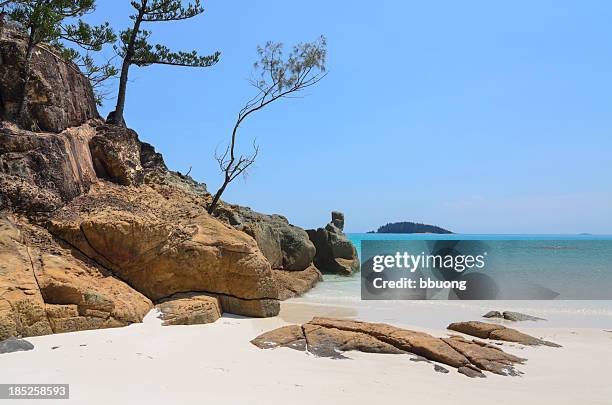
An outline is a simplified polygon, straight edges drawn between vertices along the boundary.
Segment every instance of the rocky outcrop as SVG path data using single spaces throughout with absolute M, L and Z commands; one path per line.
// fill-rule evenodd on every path
M 313 265 L 315 249 L 306 232 L 292 225 L 283 216 L 259 214 L 247 208 L 222 203 L 213 217 L 205 210 L 211 199 L 205 185 L 179 173 L 168 170 L 161 155 L 151 145 L 141 142 L 133 130 L 107 124 L 98 116 L 87 79 L 44 47 L 36 48 L 31 81 L 31 101 L 24 130 L 10 122 L 14 117 L 23 62 L 23 37 L 9 29 L 0 39 L 0 227 L 0 340 L 13 336 L 28 336 L 88 329 L 121 326 L 140 321 L 156 302 L 170 324 L 188 324 L 214 321 L 224 312 L 250 316 L 273 316 L 279 313 L 279 300 L 302 294 L 317 283 L 322 275 Z
M 484 318 L 498 318 L 507 320 L 515 322 L 522 321 L 537 321 L 544 320 L 546 319 L 524 314 L 519 312 L 509 311 L 505 311 L 502 313 L 498 311 L 490 311 L 483 315 Z
M 246 233 L 255 239 L 259 248 L 271 265 L 274 279 L 277 285 L 279 293 L 279 299 L 283 300 L 301 295 L 315 286 L 323 278 L 320 272 L 313 264 L 316 250 L 306 231 L 296 226 L 290 224 L 286 218 L 280 215 L 267 215 L 256 212 L 247 207 L 221 203 L 215 211 L 215 216 L 221 219 L 236 229 Z
M 205 292 L 222 296 L 222 306 L 224 311 L 251 316 L 274 316 L 279 312 L 278 292 L 272 276 L 270 265 L 258 249 L 255 241 L 247 235 L 223 224 L 207 214 L 202 206 L 194 206 L 189 197 L 177 190 L 171 199 L 165 199 L 151 187 L 142 186 L 137 190 L 106 183 L 99 183 L 87 194 L 77 198 L 53 214 L 49 226 L 52 233 L 111 271 L 134 288 L 153 300 L 158 300 L 179 292 Z
M 151 301 L 99 266 L 83 257 L 76 257 L 71 250 L 60 246 L 45 229 L 5 216 L 0 221 L 0 302 L 0 340 L 13 336 L 34 336 L 53 333 L 122 326 L 141 321 L 152 306 Z
M 142 184 L 144 172 L 141 163 L 141 148 L 137 133 L 131 129 L 120 127 L 103 125 L 98 127 L 96 133 L 89 142 L 89 147 L 94 168 L 98 178 L 108 180 L 114 183 L 126 186 Z
M 60 132 L 67 128 L 79 126 L 91 119 L 98 118 L 94 93 L 87 78 L 81 74 L 77 66 L 65 60 L 49 46 L 37 46 L 34 51 L 31 63 L 30 79 L 28 87 L 28 103 L 25 120 L 27 129 L 49 132 Z M 27 38 L 15 29 L 6 26 L 0 28 L 0 117 L 4 120 L 14 120 L 21 99 L 23 88 L 23 69 L 27 45 Z
M 0 219 L 0 341 L 13 336 L 33 336 L 53 333 L 46 313 L 45 303 L 41 294 L 33 269 L 33 265 L 28 249 L 22 242 L 21 234 L 12 221 L 5 217 Z
M 307 230 L 308 236 L 313 243 L 316 249 L 316 254 L 314 258 L 314 265 L 324 273 L 330 273 L 344 275 L 350 275 L 360 270 L 360 264 L 356 249 L 343 232 L 344 226 L 344 215 L 339 212 L 332 212 L 332 221 L 322 228 Z
M 188 293 L 186 294 L 177 294 L 160 302 L 156 307 L 161 311 L 161 317 L 164 326 L 171 325 L 189 325 L 213 323 L 222 316 L 220 301 L 217 298 L 206 295 L 194 293 Z
M 536 346 L 542 345 L 554 347 L 561 347 L 558 344 L 551 342 L 525 334 L 515 329 L 505 327 L 503 325 L 487 323 L 476 321 L 471 321 L 467 322 L 463 322 L 453 323 L 448 326 L 448 329 L 469 335 L 485 339 L 497 340 L 518 343 L 523 345 Z
M 50 213 L 74 198 L 88 191 L 91 185 L 98 180 L 92 162 L 88 143 L 95 135 L 95 122 L 68 129 L 59 134 L 37 133 L 17 129 L 14 125 L 4 122 L 0 126 L 0 210 L 8 210 L 29 214 L 27 215 Z
M 326 318 L 314 318 L 304 325 L 290 325 L 267 332 L 253 339 L 251 343 L 262 349 L 286 347 L 301 351 L 306 351 L 321 357 L 341 358 L 346 357 L 341 353 L 354 350 L 371 353 L 390 354 L 412 354 L 418 356 L 413 360 L 440 363 L 457 369 L 458 372 L 470 377 L 485 377 L 485 371 L 501 375 L 516 376 L 522 374 L 514 366 L 523 364 L 526 360 L 505 352 L 497 347 L 478 340 L 467 340 L 459 336 L 440 338 L 421 332 L 404 329 L 385 324 Z M 443 367 L 435 364 L 435 371 L 448 371 Z
M 216 209 L 215 215 L 221 218 L 232 226 L 252 236 L 257 242 L 260 249 L 270 263 L 273 269 L 280 269 L 290 271 L 301 271 L 307 269 L 312 263 L 315 256 L 315 247 L 304 230 L 289 223 L 287 219 L 280 215 L 269 215 L 258 213 L 247 207 L 223 204 Z
M 313 288 L 318 282 L 322 280 L 322 275 L 318 269 L 312 265 L 311 266 L 301 271 L 286 271 L 273 269 L 272 274 L 278 289 L 279 299 L 284 300 L 302 295 L 303 294 Z

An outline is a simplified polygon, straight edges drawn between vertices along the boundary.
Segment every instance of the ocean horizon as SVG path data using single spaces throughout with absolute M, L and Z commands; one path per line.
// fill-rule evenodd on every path
M 360 258 L 362 258 L 361 245 L 363 240 L 385 240 L 392 241 L 415 240 L 467 240 L 490 241 L 529 241 L 540 241 L 545 249 L 534 248 L 532 242 L 523 250 L 514 251 L 505 262 L 495 263 L 498 272 L 504 271 L 513 275 L 533 275 L 539 271 L 532 264 L 534 255 L 541 260 L 549 256 L 558 261 L 560 254 L 564 257 L 565 268 L 554 268 L 563 275 L 559 281 L 547 284 L 560 292 L 560 298 L 549 300 L 387 300 L 366 301 L 361 299 L 361 278 L 359 273 L 352 276 L 324 275 L 324 281 L 303 296 L 292 301 L 318 305 L 332 305 L 353 310 L 359 319 L 384 320 L 389 323 L 424 324 L 433 328 L 439 326 L 441 318 L 452 322 L 461 316 L 476 319 L 490 310 L 501 310 L 512 309 L 543 317 L 548 321 L 533 326 L 560 327 L 570 326 L 611 328 L 612 322 L 612 301 L 601 299 L 563 299 L 564 286 L 572 284 L 574 293 L 582 287 L 589 291 L 578 291 L 585 295 L 602 296 L 612 284 L 612 249 L 608 248 L 612 240 L 612 235 L 540 235 L 466 234 L 397 234 L 347 233 L 348 238 L 356 247 Z M 535 280 L 546 278 L 547 274 L 540 269 Z M 564 246 L 546 246 L 551 241 L 563 242 Z M 593 242 L 600 242 L 600 246 L 593 247 Z M 580 263 L 580 270 L 576 271 L 576 263 Z

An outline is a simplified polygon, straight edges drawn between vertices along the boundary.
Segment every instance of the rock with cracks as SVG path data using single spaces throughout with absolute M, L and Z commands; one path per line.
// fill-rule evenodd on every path
M 468 340 L 459 336 L 441 338 L 422 332 L 399 328 L 388 324 L 363 322 L 357 321 L 315 317 L 307 324 L 286 326 L 261 334 L 250 342 L 256 346 L 263 349 L 286 347 L 301 351 L 307 351 L 317 356 L 335 358 L 344 358 L 344 351 L 357 351 L 382 354 L 411 354 L 416 356 L 412 360 L 433 362 L 435 371 L 443 372 L 448 371 L 442 364 L 456 369 L 460 373 L 470 377 L 485 377 L 487 372 L 507 376 L 517 376 L 522 373 L 515 367 L 522 364 L 527 360 L 505 352 L 500 348 L 478 340 Z
M 475 321 L 471 321 L 467 322 L 451 323 L 447 329 L 484 339 L 489 339 L 517 343 L 530 346 L 537 346 L 542 345 L 554 347 L 561 347 L 558 344 L 551 342 L 525 334 L 515 329 L 509 328 L 502 325 Z

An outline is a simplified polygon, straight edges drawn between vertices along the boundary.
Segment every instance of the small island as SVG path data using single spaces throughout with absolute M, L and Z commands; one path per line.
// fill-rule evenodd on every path
M 430 225 L 421 223 L 409 222 L 396 222 L 392 223 L 388 223 L 380 227 L 379 227 L 377 231 L 371 231 L 367 233 L 423 233 L 446 234 L 452 234 L 453 232 L 443 228 L 434 225 Z

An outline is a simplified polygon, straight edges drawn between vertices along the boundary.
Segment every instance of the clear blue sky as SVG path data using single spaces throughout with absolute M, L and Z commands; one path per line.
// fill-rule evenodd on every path
M 261 148 L 261 155 L 246 181 L 236 180 L 223 198 L 268 213 L 281 213 L 301 227 L 321 226 L 328 222 L 331 209 L 345 211 L 348 232 L 368 231 L 390 221 L 410 220 L 435 224 L 463 233 L 612 233 L 612 1 L 315 1 L 245 1 L 205 0 L 206 13 L 187 22 L 149 24 L 154 39 L 176 49 L 196 49 L 204 53 L 222 51 L 221 63 L 209 69 L 161 67 L 132 68 L 126 107 L 127 124 L 163 153 L 169 168 L 185 172 L 193 165 L 192 175 L 214 192 L 222 180 L 212 153 L 227 140 L 237 111 L 254 92 L 247 82 L 256 54 L 256 45 L 272 39 L 289 45 L 327 35 L 329 76 L 302 99 L 284 100 L 256 115 L 241 128 L 240 137 L 247 147 L 255 136 Z M 92 20 L 109 19 L 117 28 L 128 25 L 129 1 L 98 0 L 98 9 Z M 115 104 L 110 99 L 100 111 L 105 115 Z

